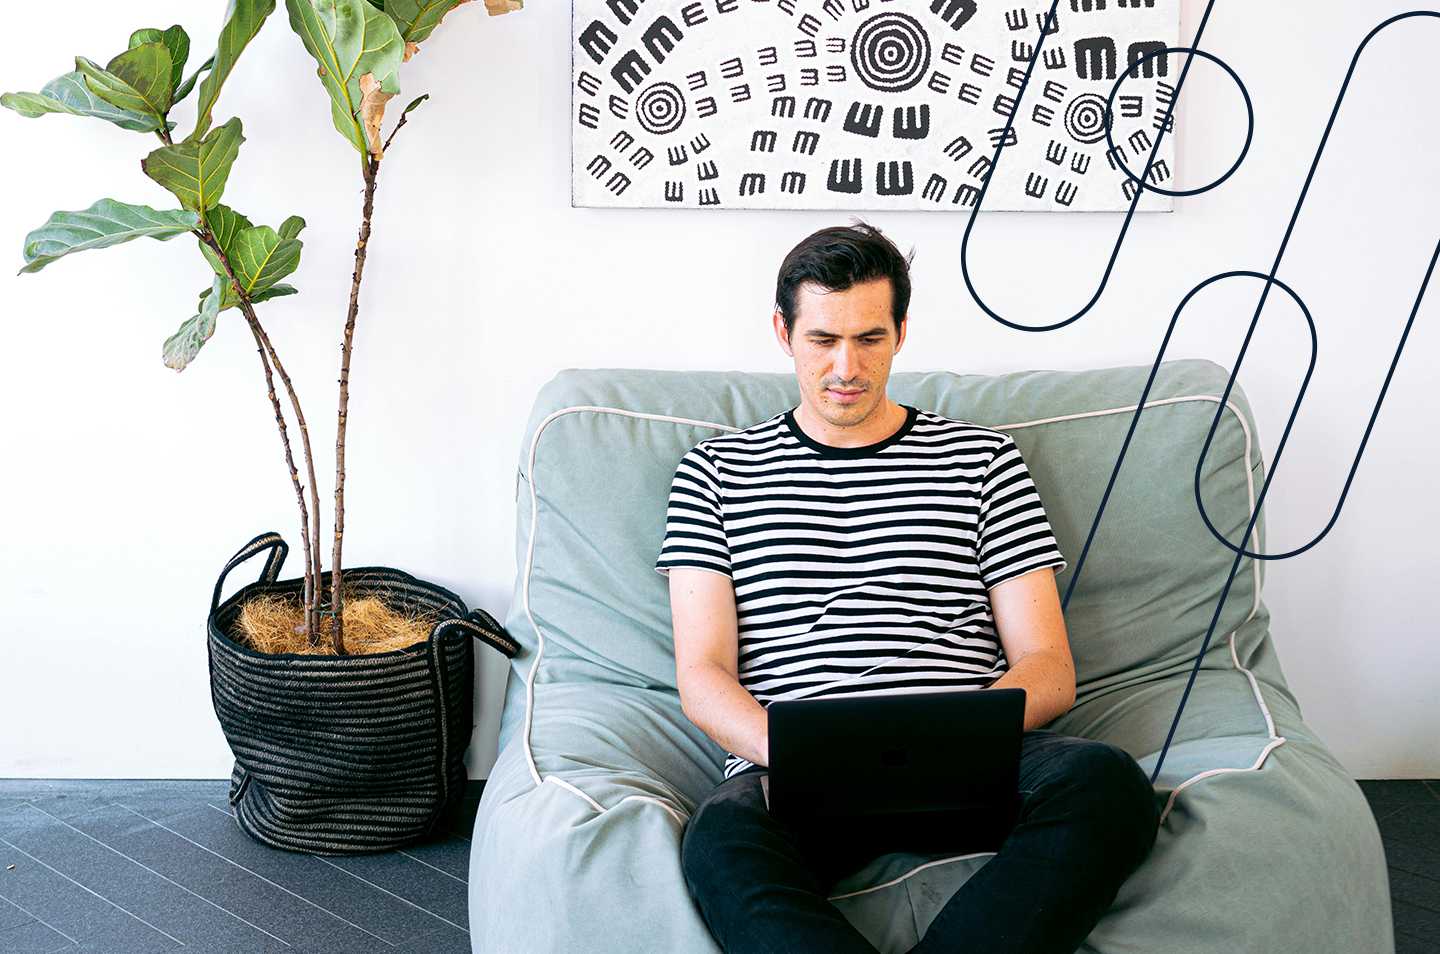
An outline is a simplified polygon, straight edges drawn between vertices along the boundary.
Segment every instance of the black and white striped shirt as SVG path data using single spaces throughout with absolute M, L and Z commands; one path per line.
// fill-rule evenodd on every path
M 992 617 L 988 590 L 1015 576 L 1043 567 L 1066 568 L 1041 500 L 1014 440 L 1005 432 L 904 405 L 908 416 L 896 434 L 868 446 L 841 448 L 818 443 L 799 428 L 792 409 L 736 432 L 707 438 L 688 451 L 677 466 L 668 502 L 665 536 L 655 570 L 694 566 L 732 578 L 738 618 L 738 680 L 763 706 L 776 699 L 986 688 L 1009 668 Z M 754 764 L 728 752 L 725 779 Z

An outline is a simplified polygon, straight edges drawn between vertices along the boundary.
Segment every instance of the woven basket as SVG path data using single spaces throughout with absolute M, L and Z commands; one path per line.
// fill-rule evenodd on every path
M 260 594 L 302 596 L 304 579 L 276 581 L 289 549 L 277 532 L 250 540 L 227 564 L 217 580 L 208 621 L 208 652 L 213 706 L 235 758 L 229 793 L 239 827 L 257 841 L 279 848 L 326 856 L 391 850 L 442 833 L 447 814 L 462 800 L 466 779 L 464 756 L 473 728 L 473 637 L 512 658 L 519 647 L 490 615 L 479 609 L 469 612 L 457 594 L 389 567 L 362 567 L 345 570 L 345 589 L 378 597 L 399 610 L 425 610 L 442 617 L 425 642 L 390 652 L 345 656 L 260 653 L 233 640 L 229 634 L 244 602 Z M 268 553 L 260 579 L 220 602 L 224 580 L 237 565 L 260 553 Z M 331 574 L 326 572 L 320 586 L 327 590 Z

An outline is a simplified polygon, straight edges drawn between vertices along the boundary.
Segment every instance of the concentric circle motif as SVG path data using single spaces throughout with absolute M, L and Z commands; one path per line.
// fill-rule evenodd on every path
M 640 126 L 647 132 L 659 135 L 670 133 L 679 128 L 685 116 L 686 108 L 683 94 L 673 83 L 657 82 L 641 93 L 636 103 L 635 114 Z
M 1101 141 L 1106 135 L 1106 125 L 1105 118 L 1108 108 L 1105 98 L 1093 93 L 1083 93 L 1075 97 L 1066 108 L 1064 122 L 1067 132 L 1080 143 L 1091 144 Z
M 866 86 L 881 92 L 899 92 L 908 90 L 920 83 L 928 70 L 931 57 L 930 40 L 922 24 L 916 18 L 897 12 L 888 12 L 874 15 L 859 26 L 851 42 L 851 60 L 856 74 Z

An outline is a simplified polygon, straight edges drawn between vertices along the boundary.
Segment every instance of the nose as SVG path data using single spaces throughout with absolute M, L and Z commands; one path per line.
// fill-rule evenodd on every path
M 838 345 L 838 349 L 833 362 L 833 370 L 838 379 L 835 383 L 839 386 L 851 385 L 854 372 L 858 369 L 859 361 L 856 346 L 852 343 L 843 341 Z

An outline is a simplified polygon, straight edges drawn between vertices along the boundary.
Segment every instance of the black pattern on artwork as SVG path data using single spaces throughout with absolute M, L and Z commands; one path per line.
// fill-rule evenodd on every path
M 985 145 L 1021 146 L 1005 158 L 1018 195 L 1051 208 L 1068 208 L 1085 189 L 1111 203 L 1134 196 L 1135 183 L 1122 169 L 1152 146 L 1171 94 L 1166 38 L 1125 35 L 1125 17 L 1140 11 L 1153 30 L 1157 0 L 1071 0 L 1046 24 L 1043 11 L 964 0 L 880 0 L 881 10 L 870 0 L 768 0 L 763 6 L 734 0 L 576 0 L 575 163 L 615 198 L 640 188 L 642 204 L 718 206 L 742 197 L 751 206 L 770 189 L 791 197 L 817 189 L 839 196 L 873 199 L 919 196 L 895 207 L 973 206 L 992 169 Z M 1115 149 L 1106 146 L 1106 97 L 1122 72 L 1126 76 L 1109 123 Z M 1020 88 L 1042 30 L 1047 38 L 1021 105 Z M 1162 182 L 1171 173 L 1162 159 L 1151 168 L 1151 181 Z M 722 44 L 713 37 L 748 36 L 759 42 Z M 649 165 L 661 151 L 667 162 Z
M 913 17 L 899 12 L 886 12 L 872 17 L 860 25 L 851 41 L 851 61 L 858 79 L 872 89 L 882 92 L 903 92 L 919 84 L 929 68 L 931 56 L 930 40 L 922 24 Z
M 683 95 L 675 85 L 667 82 L 660 82 L 649 87 L 639 96 L 637 103 L 636 118 L 645 131 L 657 135 L 662 135 L 676 131 L 684 120 L 686 109 Z

